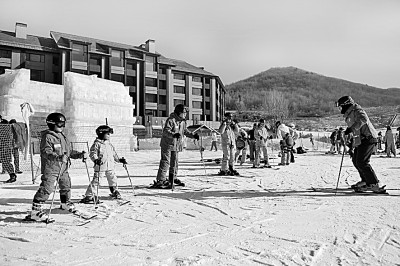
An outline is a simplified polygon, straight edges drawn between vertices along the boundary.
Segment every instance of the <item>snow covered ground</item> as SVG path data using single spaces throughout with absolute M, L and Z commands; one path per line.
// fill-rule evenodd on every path
M 277 166 L 278 158 L 271 160 L 273 169 L 252 169 L 250 162 L 236 168 L 244 177 L 217 177 L 219 166 L 213 162 L 207 162 L 205 171 L 198 151 L 186 151 L 180 154 L 179 178 L 186 182 L 186 187 L 174 190 L 151 190 L 146 188 L 154 179 L 158 169 L 159 151 L 140 151 L 129 157 L 129 169 L 135 188 L 133 192 L 124 169 L 119 165 L 117 171 L 122 196 L 131 202 L 122 206 L 108 198 L 108 188 L 102 188 L 100 194 L 104 204 L 96 211 L 93 205 L 78 204 L 77 208 L 99 214 L 90 223 L 80 226 L 83 220 L 55 208 L 51 216 L 57 220 L 52 224 L 20 222 L 31 206 L 31 201 L 38 185 L 32 185 L 30 173 L 19 174 L 18 183 L 0 185 L 0 265 L 325 265 L 400 265 L 400 162 L 398 158 L 373 157 L 372 163 L 382 184 L 386 184 L 390 195 L 374 195 L 356 194 L 345 189 L 360 179 L 349 157 L 345 156 L 337 196 L 334 191 L 341 161 L 341 155 L 326 155 L 322 152 L 310 152 L 296 156 L 296 163 L 282 167 Z M 73 185 L 72 198 L 77 201 L 83 196 L 88 180 L 85 168 L 70 170 Z M 205 159 L 221 157 L 221 152 L 205 151 Z M 0 175 L 0 180 L 6 180 L 8 175 Z M 57 192 L 56 200 L 58 208 L 59 196 Z M 322 189 L 316 192 L 311 187 Z

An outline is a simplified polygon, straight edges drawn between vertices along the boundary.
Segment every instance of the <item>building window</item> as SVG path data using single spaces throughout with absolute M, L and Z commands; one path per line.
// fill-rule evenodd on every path
M 185 87 L 181 86 L 178 86 L 174 85 L 174 93 L 185 94 Z
M 192 101 L 192 107 L 196 109 L 202 109 L 202 102 L 200 101 Z
M 157 103 L 157 95 L 155 94 L 145 94 L 145 101 L 151 103 Z
M 90 61 L 90 65 L 95 65 L 100 66 L 101 64 L 101 59 L 99 58 L 92 58 L 91 56 Z
M 124 59 L 123 61 L 124 56 L 123 55 L 123 51 L 116 50 L 112 50 L 111 53 L 111 65 L 114 66 L 123 67 L 124 65 Z
M 145 81 L 145 86 L 156 87 L 157 87 L 157 79 L 151 78 L 147 78 L 146 76 Z
M 167 89 L 167 82 L 164 80 L 159 80 L 159 89 L 165 89 L 163 90 Z
M 53 83 L 58 84 L 59 84 L 59 73 L 57 72 L 53 72 Z
M 205 95 L 206 97 L 210 97 L 210 89 L 205 89 Z
M 159 117 L 166 117 L 167 116 L 166 111 L 161 111 L 160 109 L 159 113 Z
M 166 74 L 167 72 L 167 68 L 166 67 L 162 67 L 160 66 L 158 70 L 158 73 L 161 74 Z
M 159 95 L 159 102 L 157 103 L 162 104 L 166 104 L 167 103 L 166 96 L 162 95 Z
M 124 75 L 116 74 L 112 73 L 111 76 L 111 80 L 120 82 L 124 83 Z
M 208 121 L 211 121 L 211 115 L 205 115 L 205 119 Z
M 30 70 L 31 74 L 31 80 L 38 81 L 44 81 L 44 72 L 45 71 L 32 69 Z
M 7 50 L 0 50 L 0 58 L 11 58 L 11 51 Z
M 205 78 L 205 84 L 210 84 L 210 78 Z
M 136 70 L 136 63 L 127 63 L 126 68 L 130 70 Z
M 211 102 L 205 102 L 205 109 L 210 110 L 210 105 L 211 107 L 210 103 Z
M 198 76 L 193 76 L 192 79 L 193 82 L 202 82 L 202 78 Z
M 131 50 L 129 50 L 129 56 L 134 58 L 143 59 L 143 54 L 137 51 Z
M 192 88 L 192 94 L 195 95 L 202 96 L 202 89 L 200 88 Z
M 85 45 L 74 43 L 72 45 L 72 60 L 74 61 L 87 62 L 87 59 L 88 47 Z
M 53 55 L 52 61 L 53 65 L 58 66 L 60 64 L 59 61 L 59 56 L 57 55 Z
M 185 105 L 185 100 L 175 99 L 174 100 L 174 106 L 179 105 L 177 104 L 181 104 Z
M 26 61 L 37 62 L 45 63 L 44 62 L 44 55 L 37 54 L 27 53 L 26 56 Z
M 131 76 L 127 76 L 127 84 L 125 85 L 130 86 L 136 86 L 136 77 Z
M 155 57 L 146 55 L 146 70 L 153 71 L 157 71 L 156 63 L 156 59 Z
M 174 73 L 173 75 L 174 79 L 179 80 L 185 80 L 185 75 L 183 74 L 178 73 Z
M 145 111 L 145 115 L 153 116 L 157 116 L 157 110 L 146 109 Z M 147 122 L 149 122 L 148 120 Z

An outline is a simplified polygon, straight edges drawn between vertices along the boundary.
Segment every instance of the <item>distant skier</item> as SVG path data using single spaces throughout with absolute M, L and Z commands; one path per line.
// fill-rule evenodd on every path
M 281 161 L 278 165 L 284 166 L 285 165 L 289 165 L 290 163 L 290 151 L 293 147 L 293 139 L 290 134 L 290 130 L 289 127 L 279 121 L 278 120 L 275 124 L 277 128 L 277 138 L 280 139 L 281 157 Z
M 378 193 L 383 192 L 383 188 L 380 188 L 378 179 L 370 163 L 370 158 L 377 143 L 377 134 L 365 111 L 349 96 L 343 96 L 336 102 L 336 106 L 340 108 L 348 128 L 344 131 L 345 136 L 353 134 L 353 144 L 354 150 L 351 155 L 353 164 L 360 174 L 361 179 L 362 180 L 351 186 L 357 191 L 372 191 Z
M 65 127 L 66 119 L 64 115 L 60 113 L 51 113 L 46 117 L 46 122 L 49 129 L 41 132 L 41 136 L 40 149 L 42 181 L 33 199 L 32 209 L 26 218 L 27 220 L 46 221 L 48 217 L 47 213 L 43 209 L 44 202 L 49 198 L 50 194 L 54 192 L 55 187 L 54 185 L 59 175 L 59 180 L 58 180 L 61 204 L 60 208 L 71 212 L 75 211 L 75 205 L 70 201 L 71 193 L 71 180 L 68 171 L 70 164 L 70 159 L 76 159 L 87 158 L 87 155 L 84 151 L 82 152 L 73 151 L 69 141 L 63 133 Z
M 264 166 L 261 166 L 267 168 L 272 168 L 269 162 L 267 147 L 267 142 L 271 135 L 269 134 L 267 129 L 266 126 L 265 119 L 260 119 L 259 122 L 258 126 L 255 131 L 254 136 L 256 140 L 256 156 L 255 160 L 253 164 L 253 168 L 260 168 L 261 158 L 261 151 L 263 154 L 264 162 Z
M 387 130 L 383 139 L 383 140 L 385 143 L 387 157 L 391 157 L 392 152 L 395 158 L 396 156 L 396 149 L 394 137 L 390 126 L 387 126 Z
M 122 199 L 119 190 L 118 192 L 117 178 L 115 174 L 115 162 L 126 164 L 128 163 L 124 157 L 120 158 L 117 154 L 114 147 L 110 141 L 110 134 L 114 134 L 113 129 L 106 125 L 100 125 L 96 130 L 97 137 L 92 145 L 90 149 L 89 157 L 94 163 L 94 176 L 86 191 L 85 196 L 80 202 L 83 203 L 94 203 L 95 199 L 96 191 L 92 191 L 101 183 L 100 180 L 104 175 L 106 176 L 111 194 L 114 199 Z
M 219 128 L 219 131 L 221 135 L 221 144 L 223 152 L 223 156 L 221 166 L 220 172 L 217 174 L 222 176 L 227 175 L 240 175 L 234 168 L 234 162 L 235 158 L 234 157 L 236 150 L 236 135 L 239 131 L 238 125 L 232 120 L 232 114 L 228 112 L 224 114 L 225 119 L 222 122 Z
M 241 153 L 240 164 L 241 166 L 245 162 L 247 153 L 248 143 L 247 138 L 248 140 L 248 135 L 246 131 L 239 125 L 237 120 L 234 120 L 237 125 L 238 125 L 239 131 L 236 138 L 236 143 L 237 149 L 235 155 L 235 164 L 237 161 L 240 153 Z M 240 148 L 239 146 L 240 143 Z
M 160 144 L 161 148 L 161 158 L 156 180 L 150 188 L 156 188 L 163 189 L 172 188 L 172 185 L 181 186 L 185 185 L 182 181 L 177 178 L 178 166 L 178 155 L 183 149 L 183 136 L 198 140 L 199 140 L 199 136 L 197 133 L 193 134 L 186 128 L 186 116 L 188 108 L 182 104 L 175 105 L 174 111 L 166 121 L 164 126 Z M 169 178 L 167 179 L 166 175 L 169 170 Z

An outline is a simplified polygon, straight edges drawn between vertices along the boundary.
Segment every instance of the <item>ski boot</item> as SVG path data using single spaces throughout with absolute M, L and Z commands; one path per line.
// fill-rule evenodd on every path
M 43 210 L 43 204 L 41 203 L 32 202 L 32 209 L 24 219 L 24 220 L 29 221 L 44 222 L 49 223 L 54 222 L 54 219 L 48 218 L 48 214 Z
M 112 198 L 115 199 L 122 199 L 121 195 L 118 190 L 114 190 L 112 194 L 111 195 Z
M 159 189 L 171 189 L 172 187 L 169 181 L 165 180 L 159 180 L 155 181 L 152 182 L 154 182 L 150 187 L 150 188 Z
M 4 182 L 7 183 L 11 183 L 16 182 L 16 179 L 17 177 L 15 173 L 10 173 L 10 178 Z
M 220 170 L 218 174 L 217 175 L 221 176 L 225 176 L 229 175 L 229 171 L 227 170 Z
M 365 185 L 367 184 L 363 181 L 360 181 L 352 185 L 351 186 L 352 189 L 356 189 L 359 188 L 367 186 Z
M 66 202 L 62 202 L 60 206 L 60 209 L 64 210 L 68 210 L 69 212 L 74 213 L 76 210 L 74 203 L 70 202 L 72 201 L 68 201 Z
M 354 191 L 359 193 L 366 192 L 371 192 L 379 194 L 387 194 L 385 187 L 385 186 L 380 187 L 378 182 L 375 184 L 371 184 L 360 187 L 355 188 Z
M 172 182 L 173 182 L 175 186 L 180 186 L 184 187 L 185 185 L 181 180 L 175 177 L 171 174 L 169 176 L 169 183 L 172 184 Z
M 237 172 L 234 168 L 233 170 L 233 166 L 230 165 L 229 168 L 229 172 L 231 176 L 239 176 L 240 175 L 239 172 Z
M 99 199 L 97 197 L 91 196 L 86 196 L 80 200 L 80 203 L 89 204 L 99 204 L 101 203 Z

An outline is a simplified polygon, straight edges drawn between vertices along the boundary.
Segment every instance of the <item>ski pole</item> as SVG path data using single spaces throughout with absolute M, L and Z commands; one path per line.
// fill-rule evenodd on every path
M 58 165 L 60 165 L 60 169 L 57 177 L 56 180 L 55 188 L 53 194 L 51 203 L 47 219 L 46 220 L 46 226 L 50 221 L 50 215 L 53 207 L 55 195 L 58 187 L 59 179 L 60 178 L 62 169 L 64 165 L 64 162 L 60 162 L 62 163 Z
M 134 195 L 135 193 L 134 186 L 133 186 L 131 178 L 128 170 L 126 164 L 123 164 L 123 166 L 125 169 L 127 173 L 127 175 L 129 179 Z
M 339 181 L 342 167 L 344 156 L 345 153 L 343 152 L 340 166 L 339 170 L 339 174 L 337 179 L 337 183 L 335 192 L 335 196 L 336 196 L 338 188 Z
M 87 175 L 89 180 L 89 184 L 91 188 L 92 192 L 93 195 L 94 189 L 93 185 L 91 181 L 89 172 L 86 160 L 84 157 L 82 160 L 84 162 L 86 169 Z M 95 209 L 97 209 L 97 202 L 99 201 L 99 197 L 97 193 L 97 197 L 96 195 L 94 198 Z

